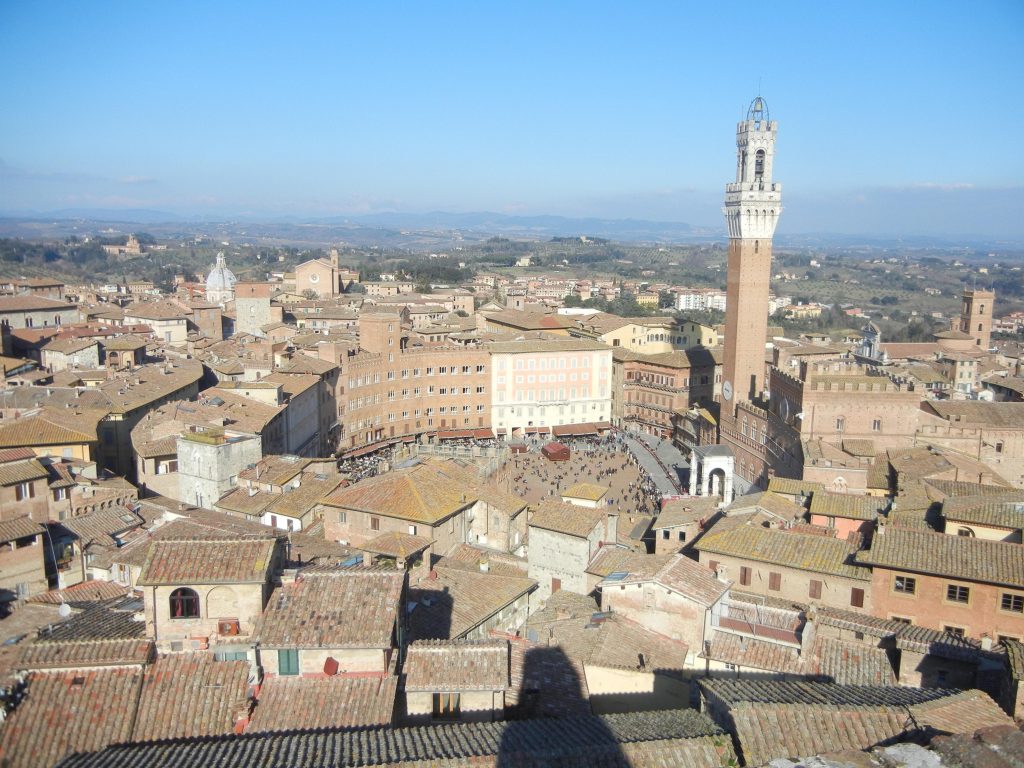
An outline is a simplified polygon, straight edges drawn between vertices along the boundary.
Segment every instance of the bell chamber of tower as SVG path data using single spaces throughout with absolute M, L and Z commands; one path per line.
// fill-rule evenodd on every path
M 758 95 L 751 104 L 746 119 L 738 124 L 736 137 L 737 149 L 736 179 L 734 183 L 727 184 L 724 209 L 730 238 L 763 239 L 773 237 L 778 217 L 781 212 L 781 184 L 773 182 L 772 177 L 777 129 L 777 122 L 771 120 L 766 102 Z

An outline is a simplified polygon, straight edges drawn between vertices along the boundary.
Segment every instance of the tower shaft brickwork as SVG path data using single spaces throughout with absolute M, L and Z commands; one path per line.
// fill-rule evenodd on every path
M 777 123 L 770 120 L 767 106 L 760 96 L 751 103 L 746 120 L 737 125 L 737 162 L 735 183 L 727 184 L 724 209 L 729 235 L 726 322 L 723 368 L 723 413 L 733 413 L 737 403 L 752 400 L 760 395 L 764 388 L 765 350 L 768 319 L 768 300 L 771 269 L 772 240 L 781 209 L 781 185 L 772 180 Z

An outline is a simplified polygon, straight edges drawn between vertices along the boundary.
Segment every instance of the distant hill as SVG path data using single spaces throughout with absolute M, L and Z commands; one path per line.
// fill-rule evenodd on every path
M 405 230 L 453 230 L 500 235 L 515 235 L 527 237 L 544 237 L 589 235 L 619 240 L 667 240 L 686 239 L 714 234 L 708 231 L 699 230 L 686 223 L 650 221 L 631 219 L 575 218 L 549 215 L 529 216 L 509 215 L 491 212 L 451 213 L 438 211 L 420 214 L 388 212 L 349 217 L 333 217 L 321 221 L 336 224 L 349 223 L 362 226 L 375 226 Z

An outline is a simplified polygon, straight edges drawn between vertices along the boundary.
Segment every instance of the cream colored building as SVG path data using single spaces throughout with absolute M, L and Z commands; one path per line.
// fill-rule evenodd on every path
M 530 428 L 550 427 L 571 424 L 609 422 L 611 417 L 612 349 L 598 342 L 581 339 L 539 339 L 535 340 L 492 343 L 489 347 L 491 354 L 491 424 L 501 432 L 512 433 Z
M 284 557 L 276 538 L 241 539 L 240 538 L 197 540 L 156 540 L 150 545 L 136 585 L 143 591 L 147 634 L 162 651 L 201 650 L 220 642 L 233 643 L 251 635 L 271 592 L 273 580 Z

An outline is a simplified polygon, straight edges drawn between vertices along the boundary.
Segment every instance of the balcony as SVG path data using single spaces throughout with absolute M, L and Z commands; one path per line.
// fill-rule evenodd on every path
M 802 613 L 753 603 L 734 601 L 721 603 L 715 606 L 712 615 L 712 626 L 721 631 L 748 637 L 799 647 L 801 643 L 802 630 L 805 620 Z

